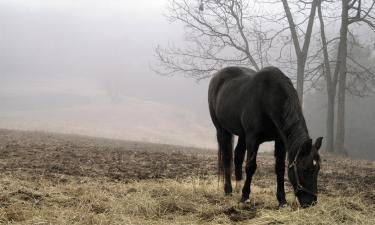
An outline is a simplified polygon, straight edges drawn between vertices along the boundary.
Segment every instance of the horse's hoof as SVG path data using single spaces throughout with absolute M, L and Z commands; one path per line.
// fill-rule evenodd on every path
M 231 196 L 233 191 L 233 190 L 231 185 L 225 185 L 224 190 L 225 196 Z
M 241 197 L 240 201 L 238 202 L 244 204 L 249 204 L 250 203 L 250 199 L 249 198 Z
M 238 202 L 238 207 L 241 209 L 245 209 L 243 210 L 249 209 L 253 207 L 250 202 L 250 199 L 248 198 L 244 199 L 246 198 L 241 198 L 239 204 Z
M 291 211 L 292 209 L 290 205 L 286 202 L 284 203 L 280 203 L 278 207 L 279 210 L 284 210 Z

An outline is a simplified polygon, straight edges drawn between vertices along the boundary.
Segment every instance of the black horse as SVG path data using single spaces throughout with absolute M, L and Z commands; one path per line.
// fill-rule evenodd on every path
M 242 191 L 241 202 L 248 203 L 252 177 L 257 167 L 256 160 L 259 145 L 266 141 L 275 141 L 275 156 L 276 160 L 275 169 L 277 177 L 277 197 L 280 207 L 288 205 L 285 198 L 284 181 L 286 151 L 288 155 L 288 174 L 289 180 L 302 207 L 310 206 L 317 201 L 317 179 L 320 166 L 320 159 L 318 151 L 322 142 L 322 137 L 318 138 L 314 144 L 310 138 L 297 93 L 290 79 L 277 68 L 273 67 L 266 67 L 258 72 L 242 67 L 227 67 L 217 72 L 212 78 L 209 85 L 208 97 L 210 114 L 217 131 L 219 173 L 224 175 L 224 188 L 225 194 L 232 194 L 231 175 L 231 168 L 233 157 L 233 135 L 238 135 L 238 142 L 234 152 L 235 176 L 237 181 L 242 180 L 242 166 L 247 148 L 246 173 L 246 179 Z

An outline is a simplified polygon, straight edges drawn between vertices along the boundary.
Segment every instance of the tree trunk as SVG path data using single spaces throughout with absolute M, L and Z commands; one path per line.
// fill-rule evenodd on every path
M 323 48 L 324 64 L 324 73 L 326 81 L 327 94 L 328 104 L 327 110 L 326 127 L 326 152 L 334 152 L 334 120 L 335 114 L 334 110 L 335 106 L 336 86 L 336 79 L 332 78 L 331 68 L 329 60 L 328 50 L 325 32 L 325 27 L 321 7 L 321 0 L 318 3 L 318 16 L 320 23 L 320 27 L 322 44 Z
M 338 62 L 340 63 L 339 76 L 338 98 L 337 115 L 336 139 L 335 142 L 335 150 L 340 153 L 345 153 L 344 145 L 345 139 L 345 107 L 346 85 L 346 80 L 347 68 L 346 64 L 347 52 L 347 44 L 348 22 L 348 4 L 349 4 L 348 0 L 342 0 L 342 16 L 340 34 L 340 51 L 339 55 L 340 59 Z
M 303 105 L 303 97 L 304 81 L 304 77 L 305 61 L 301 62 L 302 61 L 298 60 L 297 67 L 297 88 L 296 86 L 298 96 L 300 101 L 300 104 Z
M 337 138 L 336 136 L 335 150 L 339 153 L 346 154 L 346 150 L 344 149 L 345 137 L 345 107 L 346 87 L 346 63 L 341 66 L 345 68 L 341 68 L 341 70 L 339 83 L 338 96 L 337 117 L 337 128 L 336 132 Z
M 328 99 L 327 115 L 326 124 L 326 151 L 331 153 L 334 152 L 334 115 L 335 99 L 335 95 L 332 93 L 327 93 Z

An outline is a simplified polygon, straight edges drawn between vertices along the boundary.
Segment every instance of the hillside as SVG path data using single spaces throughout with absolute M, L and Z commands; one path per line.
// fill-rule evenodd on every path
M 0 98 L 5 104 L 0 106 L 0 128 L 32 130 L 46 130 L 51 132 L 68 133 L 74 133 L 109 138 L 129 139 L 133 140 L 150 142 L 176 144 L 187 146 L 194 146 L 215 147 L 215 137 L 214 128 L 209 117 L 208 108 L 206 113 L 198 113 L 188 107 L 179 107 L 169 104 L 164 104 L 131 97 L 123 97 L 117 102 L 111 102 L 102 96 L 96 97 L 87 97 L 73 96 L 69 99 L 66 95 L 62 95 L 52 96 L 46 100 L 30 99 L 28 104 L 22 102 L 18 104 L 14 103 L 20 101 L 19 99 L 5 98 Z M 77 103 L 65 105 L 63 103 L 68 102 L 72 102 L 71 98 L 76 99 Z M 77 101 L 81 98 L 83 98 L 82 102 Z
M 316 206 L 305 209 L 299 209 L 288 183 L 286 183 L 287 197 L 291 207 L 287 209 L 277 210 L 277 201 L 275 196 L 276 182 L 273 170 L 274 162 L 272 154 L 260 153 L 258 159 L 258 169 L 253 179 L 251 205 L 245 208 L 237 204 L 239 193 L 226 198 L 222 192 L 222 184 L 218 187 L 216 172 L 216 152 L 211 149 L 202 149 L 168 145 L 59 134 L 38 132 L 30 132 L 1 129 L 0 137 L 0 224 L 375 224 L 375 162 L 338 157 L 324 154 L 319 179 L 319 201 Z

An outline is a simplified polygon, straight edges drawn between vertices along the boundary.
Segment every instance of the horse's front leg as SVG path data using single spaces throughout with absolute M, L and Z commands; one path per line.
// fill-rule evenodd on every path
M 277 192 L 276 196 L 279 203 L 279 207 L 283 207 L 287 206 L 287 202 L 285 196 L 284 182 L 285 168 L 285 159 L 286 153 L 285 149 L 284 144 L 281 140 L 276 140 L 275 143 L 275 170 L 277 177 Z
M 241 202 L 245 203 L 249 201 L 250 191 L 250 189 L 252 178 L 256 170 L 257 166 L 256 161 L 257 153 L 259 145 L 256 140 L 255 137 L 251 136 L 247 136 L 246 139 L 247 158 L 246 163 L 246 177 L 242 192 Z

